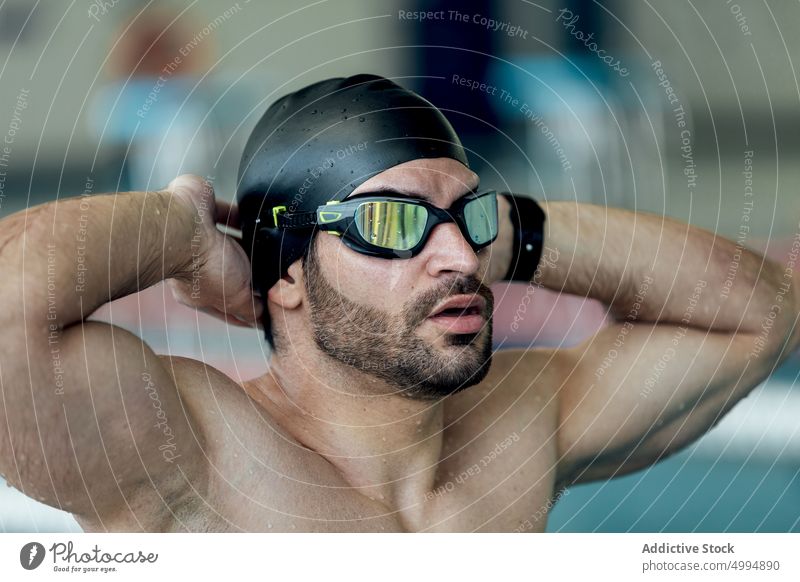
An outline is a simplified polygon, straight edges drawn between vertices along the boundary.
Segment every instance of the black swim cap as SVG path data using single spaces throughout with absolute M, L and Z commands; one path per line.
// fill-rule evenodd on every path
M 274 227 L 273 208 L 284 205 L 287 212 L 312 211 L 332 200 L 342 200 L 367 179 L 396 165 L 419 158 L 453 158 L 468 167 L 466 155 L 457 135 L 443 114 L 427 100 L 383 77 L 363 74 L 347 78 L 336 78 L 318 82 L 281 98 L 269 107 L 252 132 L 245 147 L 240 164 L 237 196 L 242 225 L 244 247 L 251 259 L 254 288 L 260 291 L 265 303 L 263 320 L 267 341 L 272 342 L 266 299 L 267 292 L 287 271 L 289 266 L 307 252 L 314 231 L 283 230 Z

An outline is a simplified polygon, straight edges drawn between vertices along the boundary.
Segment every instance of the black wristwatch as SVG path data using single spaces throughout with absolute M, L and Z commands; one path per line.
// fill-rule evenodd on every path
M 517 195 L 507 192 L 500 193 L 507 198 L 511 205 L 511 219 L 514 230 L 513 252 L 510 267 L 503 280 L 531 282 L 540 260 L 543 246 L 545 213 L 535 200 L 529 197 Z

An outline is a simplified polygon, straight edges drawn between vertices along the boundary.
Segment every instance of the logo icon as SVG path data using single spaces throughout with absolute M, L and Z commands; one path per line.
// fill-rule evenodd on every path
M 41 565 L 45 557 L 45 549 L 43 545 L 37 542 L 29 542 L 23 546 L 20 552 L 20 562 L 23 568 L 27 570 L 32 570 Z

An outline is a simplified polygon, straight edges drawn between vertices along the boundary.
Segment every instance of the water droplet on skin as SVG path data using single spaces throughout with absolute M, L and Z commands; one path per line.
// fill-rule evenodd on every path
M 291 524 L 290 527 L 292 529 L 296 529 L 296 526 L 293 524 Z
M 386 437 L 382 437 L 382 441 L 385 442 L 386 442 L 387 438 L 386 440 Z
M 359 122 L 364 122 L 365 120 L 365 118 L 363 117 L 359 117 Z
M 313 109 L 311 113 L 313 114 L 311 115 L 313 115 L 317 114 L 318 110 L 317 109 Z
M 421 419 L 417 419 L 419 420 L 416 420 L 415 424 L 418 425 L 422 424 L 421 423 Z
M 347 109 L 348 108 L 343 108 L 342 111 L 342 113 L 346 113 Z
M 268 528 L 268 529 L 272 529 L 273 527 L 274 526 L 270 523 L 267 524 Z
M 385 498 L 386 497 L 382 494 L 379 494 L 379 499 L 384 500 Z

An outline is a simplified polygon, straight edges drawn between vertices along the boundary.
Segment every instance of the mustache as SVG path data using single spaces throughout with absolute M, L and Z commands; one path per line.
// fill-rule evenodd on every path
M 421 293 L 407 304 L 404 309 L 406 316 L 406 322 L 409 326 L 413 327 L 423 322 L 434 308 L 446 298 L 459 295 L 480 295 L 486 302 L 487 318 L 493 312 L 494 300 L 493 292 L 477 278 L 473 276 L 458 276 L 452 279 L 444 281 L 432 288 Z

